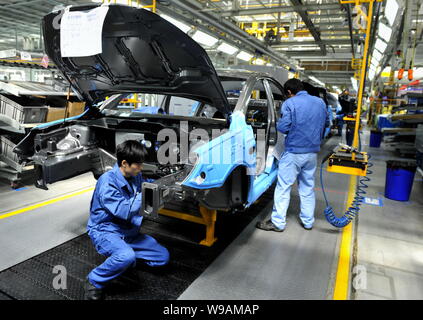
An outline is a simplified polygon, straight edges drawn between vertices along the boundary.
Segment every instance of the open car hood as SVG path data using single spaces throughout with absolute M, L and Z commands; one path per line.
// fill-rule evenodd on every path
M 62 57 L 60 43 L 60 26 L 57 22 L 63 12 L 51 12 L 43 18 L 42 23 L 46 53 L 71 84 L 75 92 L 90 106 L 102 100 L 107 96 L 118 93 L 132 93 L 136 92 L 170 94 L 177 95 L 206 102 L 214 106 L 225 115 L 230 114 L 230 108 L 223 89 L 213 65 L 204 49 L 187 35 L 175 26 L 159 16 L 149 11 L 123 5 L 109 5 L 109 9 L 105 18 L 102 31 L 102 53 L 97 55 L 81 57 Z M 70 7 L 69 11 L 84 11 L 94 9 L 99 5 L 87 5 L 83 6 Z M 75 42 L 75 46 L 84 44 Z

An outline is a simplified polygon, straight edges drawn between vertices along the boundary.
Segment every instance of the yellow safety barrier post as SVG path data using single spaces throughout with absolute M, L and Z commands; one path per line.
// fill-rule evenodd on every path
M 342 231 L 342 237 L 340 246 L 340 250 L 333 299 L 336 300 L 348 300 L 350 277 L 351 251 L 352 239 L 352 224 L 348 224 Z M 340 4 L 354 4 L 357 6 L 361 3 L 368 3 L 367 22 L 366 29 L 360 31 L 365 31 L 366 36 L 364 50 L 362 59 L 353 61 L 354 66 L 360 65 L 361 69 L 359 80 L 359 86 L 357 98 L 357 111 L 355 119 L 355 126 L 353 142 L 353 147 L 358 148 L 358 135 L 363 95 L 369 45 L 371 27 L 373 12 L 373 6 L 376 1 L 380 2 L 383 0 L 340 0 Z M 357 175 L 351 175 L 350 177 L 349 194 L 346 208 L 348 209 L 351 205 L 354 199 L 354 196 L 357 185 Z

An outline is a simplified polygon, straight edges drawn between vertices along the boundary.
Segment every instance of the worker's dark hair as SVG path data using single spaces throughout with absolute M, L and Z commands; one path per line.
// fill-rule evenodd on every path
M 140 142 L 133 140 L 127 140 L 117 146 L 116 151 L 117 161 L 119 168 L 122 164 L 122 160 L 126 160 L 130 166 L 133 163 L 143 163 L 146 156 L 147 152 L 144 146 Z
M 302 82 L 298 79 L 292 78 L 285 82 L 284 87 L 285 93 L 288 94 L 288 90 L 291 91 L 292 94 L 296 94 L 300 91 L 304 90 L 304 87 Z
M 302 80 L 303 87 L 305 91 L 307 91 L 308 94 L 313 96 L 320 97 L 319 92 L 319 88 L 316 87 L 307 82 L 303 81 Z

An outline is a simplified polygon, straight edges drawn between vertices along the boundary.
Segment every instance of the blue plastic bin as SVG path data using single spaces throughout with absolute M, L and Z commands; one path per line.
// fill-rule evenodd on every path
M 382 132 L 374 130 L 371 130 L 370 137 L 370 147 L 380 148 L 378 147 L 380 147 L 383 135 Z
M 417 165 L 413 162 L 399 161 L 388 160 L 387 163 L 387 167 L 385 189 L 385 197 L 392 200 L 403 201 L 408 201 L 410 197 L 411 192 L 416 169 Z
M 397 127 L 399 126 L 401 122 L 399 121 L 392 122 L 388 119 L 388 115 L 379 115 L 378 117 L 377 128 L 380 130 L 384 128 L 392 128 Z

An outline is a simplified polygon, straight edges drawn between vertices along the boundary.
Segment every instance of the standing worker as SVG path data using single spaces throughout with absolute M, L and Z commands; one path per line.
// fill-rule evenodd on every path
M 133 140 L 128 140 L 117 146 L 117 162 L 113 169 L 103 174 L 97 182 L 91 203 L 90 214 L 87 229 L 96 250 L 107 258 L 103 263 L 91 271 L 88 276 L 88 283 L 86 287 L 86 298 L 92 300 L 101 300 L 103 293 L 103 289 L 108 282 L 117 277 L 130 268 L 134 267 L 137 259 L 152 267 L 163 266 L 167 264 L 169 260 L 168 250 L 159 244 L 155 239 L 150 236 L 140 233 L 140 228 L 143 217 L 139 215 L 141 206 L 141 187 L 143 180 L 141 173 L 146 151 L 142 144 Z
M 339 119 L 338 123 L 340 124 L 340 129 L 339 127 L 338 132 L 339 136 L 342 136 L 342 130 L 343 124 L 346 122 L 342 119 L 352 114 L 353 110 L 352 109 L 352 105 L 349 91 L 346 89 L 339 95 L 338 100 L 341 106 L 342 110 L 337 113 L 337 119 Z M 346 121 L 347 126 L 346 127 L 345 140 L 348 145 L 351 138 L 351 125 L 352 123 L 354 127 L 354 123 L 353 123 Z
M 325 127 L 329 120 L 325 104 L 322 99 L 308 94 L 304 89 L 302 82 L 297 79 L 289 79 L 284 86 L 285 92 L 289 98 L 283 104 L 281 110 L 282 114 L 277 125 L 277 130 L 286 135 L 285 150 L 279 161 L 278 179 L 274 197 L 274 204 L 271 219 L 257 223 L 256 227 L 266 231 L 283 232 L 286 226 L 286 215 L 289 205 L 291 188 L 297 179 L 301 205 L 300 219 L 303 227 L 307 230 L 311 230 L 314 222 L 315 197 L 314 190 L 314 175 L 317 164 L 317 154 L 320 150 L 320 146 Z

